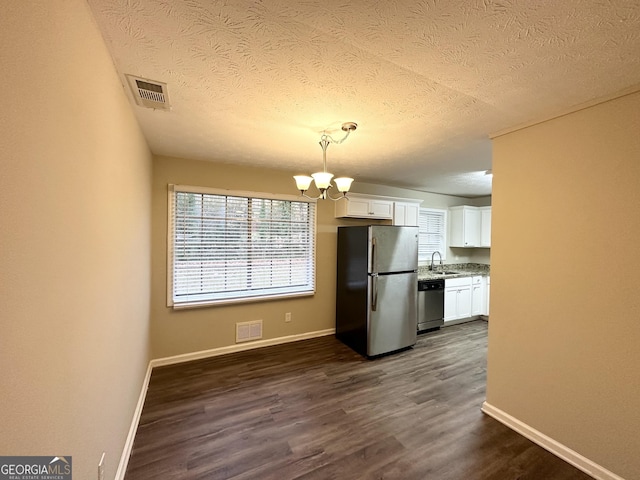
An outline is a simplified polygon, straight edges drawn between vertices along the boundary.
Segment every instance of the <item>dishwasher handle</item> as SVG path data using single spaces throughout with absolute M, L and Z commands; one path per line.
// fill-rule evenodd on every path
M 437 280 L 422 280 L 418 281 L 418 291 L 444 290 L 445 286 L 445 282 L 442 278 Z

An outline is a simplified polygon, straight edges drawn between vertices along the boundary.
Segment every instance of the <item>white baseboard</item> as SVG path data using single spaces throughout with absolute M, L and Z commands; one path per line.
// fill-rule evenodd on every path
M 482 319 L 481 316 L 473 316 L 471 317 L 467 317 L 451 320 L 444 321 L 443 327 L 445 327 L 467 323 Z
M 484 401 L 481 410 L 485 413 L 543 448 L 589 475 L 598 480 L 624 480 L 623 478 L 608 470 L 537 430 L 524 423 L 512 416 Z
M 138 426 L 142 412 L 150 380 L 152 369 L 156 367 L 180 363 L 238 352 L 287 343 L 335 334 L 335 329 L 324 330 L 270 339 L 261 340 L 201 351 L 191 353 L 156 359 L 150 361 L 143 381 L 141 390 L 127 437 L 125 444 L 114 480 L 124 480 L 125 475 Z
M 246 342 L 228 346 L 178 355 L 151 360 L 150 364 L 152 368 L 180 363 L 212 357 L 269 346 L 282 344 L 319 337 L 331 335 L 335 333 L 335 328 L 282 337 Z
M 142 385 L 141 391 L 134 412 L 132 421 L 125 443 L 119 464 L 115 476 L 115 480 L 124 480 L 125 475 L 128 463 L 133 446 L 134 441 L 145 400 L 152 369 L 151 363 L 149 363 Z

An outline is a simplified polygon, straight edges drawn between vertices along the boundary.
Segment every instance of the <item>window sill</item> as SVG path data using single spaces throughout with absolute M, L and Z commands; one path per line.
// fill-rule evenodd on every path
M 199 308 L 234 305 L 278 300 L 282 300 L 292 298 L 297 298 L 315 295 L 315 291 L 311 292 L 287 293 L 286 294 L 250 297 L 218 300 L 211 300 L 188 302 L 184 302 L 176 304 L 168 304 L 167 306 L 175 310 L 182 310 Z

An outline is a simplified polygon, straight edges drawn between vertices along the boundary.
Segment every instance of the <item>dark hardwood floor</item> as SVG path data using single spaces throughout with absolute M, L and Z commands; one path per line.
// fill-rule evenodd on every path
M 368 361 L 331 336 L 154 369 L 125 480 L 168 479 L 222 479 L 247 480 L 333 479 L 472 480 L 480 479 L 587 480 L 588 476 L 479 411 L 485 398 L 487 323 L 475 321 L 419 336 L 418 344 L 410 350 Z

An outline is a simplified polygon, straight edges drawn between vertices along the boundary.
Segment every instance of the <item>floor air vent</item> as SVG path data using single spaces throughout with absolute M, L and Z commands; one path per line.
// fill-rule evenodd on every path
M 166 83 L 151 80 L 133 76 L 127 74 L 126 76 L 133 95 L 138 105 L 144 107 L 165 110 L 170 110 L 170 106 L 168 96 Z

